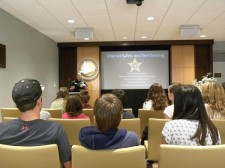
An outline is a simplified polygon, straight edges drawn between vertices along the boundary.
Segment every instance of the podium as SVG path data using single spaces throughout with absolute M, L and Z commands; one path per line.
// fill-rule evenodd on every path
M 79 92 L 69 92 L 69 95 L 79 95 L 81 93 Z

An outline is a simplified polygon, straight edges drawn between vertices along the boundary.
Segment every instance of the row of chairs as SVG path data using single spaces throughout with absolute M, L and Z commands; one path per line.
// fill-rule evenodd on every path
M 102 150 L 93 150 L 85 148 L 79 145 L 73 145 L 71 151 L 72 149 L 72 168 L 102 168 L 111 167 L 122 168 L 126 167 L 133 168 L 146 168 L 145 157 L 145 150 L 143 146 L 138 146 L 127 148 L 118 149 L 112 150 L 114 149 Z M 61 168 L 61 164 L 59 160 L 58 148 L 56 144 L 49 145 L 28 147 L 15 146 L 5 145 L 0 145 L 0 167 L 11 168 L 26 168 L 30 167 L 35 168 Z
M 138 118 L 140 118 L 141 122 L 141 130 L 143 130 L 148 124 L 148 119 L 151 118 L 164 118 L 164 116 L 163 111 L 156 111 L 143 109 L 139 109 L 138 112 Z M 4 117 L 14 117 L 18 118 L 20 114 L 18 108 L 1 108 L 1 112 L 2 120 L 3 122 Z M 62 113 L 61 109 L 45 108 L 42 110 L 47 111 L 51 114 L 51 118 L 60 118 L 62 117 Z M 93 109 L 83 109 L 83 113 L 88 116 L 89 116 L 91 125 L 94 125 L 94 118 Z M 129 112 L 132 112 L 132 110 L 133 109 L 129 108 L 124 109 Z
M 157 162 L 159 159 L 159 148 L 162 141 L 162 137 L 161 133 L 164 126 L 167 121 L 170 121 L 167 119 L 158 119 L 150 118 L 148 122 L 149 132 L 148 136 L 148 140 L 147 142 L 146 140 L 144 144 L 146 149 L 148 160 Z M 64 119 L 50 118 L 50 121 L 57 122 L 63 125 L 63 126 L 66 131 L 71 145 L 76 145 L 80 144 L 79 141 L 78 137 L 80 129 L 85 126 L 89 126 L 90 125 L 90 121 L 86 119 L 78 120 Z M 138 118 L 134 119 L 122 119 L 121 124 L 120 122 L 119 128 L 123 128 L 134 132 L 141 138 L 140 120 L 141 119 Z M 225 120 L 213 120 L 214 123 L 219 130 L 221 135 L 222 144 L 225 144 Z M 5 117 L 4 120 L 6 121 L 11 120 L 16 118 Z
M 147 155 L 148 160 L 157 162 L 159 159 L 159 152 L 160 146 L 162 139 L 161 132 L 164 125 L 168 120 L 164 119 L 154 119 L 150 118 L 152 119 L 148 119 L 148 124 L 150 135 L 149 133 L 148 141 L 145 141 L 145 144 Z M 72 135 L 74 137 L 69 138 L 72 145 L 75 144 L 79 144 L 78 140 L 77 138 L 78 136 L 79 129 L 87 124 L 91 125 L 89 120 L 71 120 L 67 120 L 57 119 L 53 119 L 53 118 L 49 120 L 51 120 L 57 122 L 65 122 L 64 128 L 66 129 L 68 136 Z M 127 129 L 136 132 L 141 138 L 140 119 L 138 118 L 136 119 L 124 119 L 121 121 L 120 128 L 125 128 Z M 216 125 L 219 130 L 221 135 L 222 143 L 225 144 L 225 121 L 223 120 L 213 120 L 214 124 Z M 77 133 L 75 133 L 75 130 L 73 125 L 71 124 L 75 121 L 80 122 L 84 122 L 88 121 L 88 123 L 82 125 L 77 129 Z M 70 124 L 65 124 L 67 123 L 71 123 Z M 76 138 L 77 140 L 76 142 L 75 140 Z
M 223 168 L 224 166 L 225 145 L 203 146 L 190 146 L 168 145 L 160 145 L 160 152 L 159 163 L 156 167 L 163 168 Z M 113 167 L 120 168 L 128 167 L 131 168 L 146 168 L 145 154 L 145 150 L 143 146 L 136 146 L 127 148 L 115 149 L 94 150 L 88 149 L 79 145 L 73 145 L 71 151 L 72 149 L 72 168 L 90 168 L 88 167 L 99 168 Z M 55 144 L 40 146 L 36 146 L 28 147 L 16 146 L 4 145 L 0 144 L 0 167 L 21 168 L 27 167 L 38 168 L 61 168 L 61 164 L 59 160 L 59 157 L 57 145 Z

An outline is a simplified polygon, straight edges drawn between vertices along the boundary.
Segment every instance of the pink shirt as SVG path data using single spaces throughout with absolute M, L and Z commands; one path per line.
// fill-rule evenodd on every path
M 77 117 L 72 117 L 66 112 L 62 115 L 62 119 L 81 119 L 90 118 L 84 114 L 82 114 L 82 113 L 76 116 Z

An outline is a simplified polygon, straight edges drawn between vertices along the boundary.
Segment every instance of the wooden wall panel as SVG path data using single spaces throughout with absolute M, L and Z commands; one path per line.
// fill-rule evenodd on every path
M 77 50 L 77 63 L 78 65 L 80 61 L 86 58 L 90 58 L 94 59 L 99 65 L 99 47 L 78 47 Z M 87 81 L 89 93 L 90 93 L 90 99 L 89 104 L 93 106 L 95 101 L 100 95 L 100 87 L 99 74 L 96 78 L 90 81 Z
M 188 46 L 184 46 L 182 47 L 183 63 L 183 67 L 189 68 L 193 68 L 195 66 L 194 59 L 194 46 L 192 45 L 186 45 Z
M 171 50 L 172 60 L 171 58 L 172 62 L 172 67 L 183 67 L 183 57 L 181 56 L 182 54 L 182 47 L 178 46 L 172 46 L 172 52 Z
M 182 68 L 178 68 L 174 67 L 173 69 L 172 67 L 172 83 L 181 83 L 181 81 L 183 81 L 183 80 L 184 76 L 183 78 L 184 73 L 183 72 L 183 68 L 181 67 Z
M 171 47 L 171 58 L 172 66 L 171 64 L 172 70 L 172 83 L 177 82 L 185 84 L 191 84 L 192 82 L 195 78 L 195 68 L 194 45 L 176 45 Z

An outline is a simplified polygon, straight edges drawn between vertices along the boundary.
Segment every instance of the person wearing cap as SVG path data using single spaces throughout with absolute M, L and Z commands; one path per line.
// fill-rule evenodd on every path
M 59 152 L 60 159 L 63 164 L 65 168 L 71 168 L 71 147 L 70 147 L 67 135 L 63 127 L 57 123 L 53 122 L 47 121 L 40 119 L 40 114 L 42 107 L 42 92 L 40 84 L 37 80 L 33 79 L 23 79 L 16 83 L 13 88 L 12 93 L 12 97 L 17 107 L 21 111 L 19 119 L 12 120 L 7 122 L 0 123 L 0 144 L 12 145 L 17 146 L 36 146 L 52 144 L 57 144 Z
M 84 89 L 87 89 L 88 88 L 87 84 L 83 79 L 81 73 L 77 73 L 76 78 L 76 79 L 71 82 L 70 91 L 71 92 L 79 92 Z

